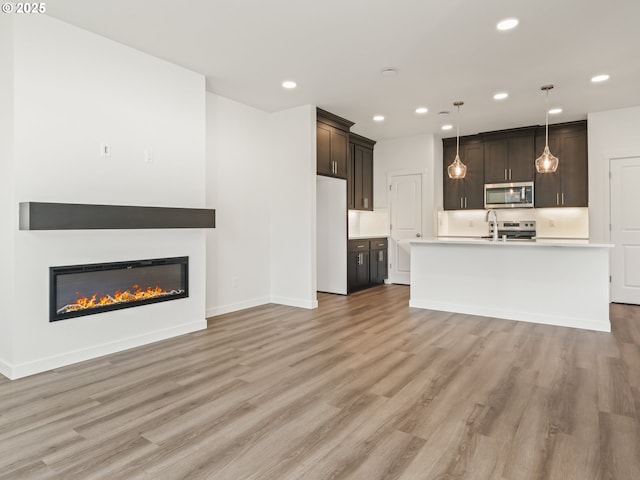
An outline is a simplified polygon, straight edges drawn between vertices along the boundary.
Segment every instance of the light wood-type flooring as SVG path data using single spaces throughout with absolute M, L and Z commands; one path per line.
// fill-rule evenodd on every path
M 381 286 L 346 297 L 321 294 L 316 311 L 269 305 L 209 319 L 209 329 L 15 381 L 0 377 L 0 479 L 233 479 L 318 480 L 322 479 L 483 480 L 558 479 L 640 480 L 640 307 L 612 305 L 612 334 L 408 308 L 408 286 Z

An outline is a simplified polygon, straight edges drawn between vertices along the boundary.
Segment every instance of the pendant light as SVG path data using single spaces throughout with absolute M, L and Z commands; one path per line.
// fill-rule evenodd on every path
M 464 104 L 461 100 L 453 103 L 453 105 L 457 107 L 457 122 L 456 145 L 456 155 L 454 161 L 448 166 L 447 170 L 449 178 L 454 179 L 461 179 L 465 178 L 466 174 L 467 168 L 461 160 L 459 154 L 459 113 L 460 107 Z
M 549 103 L 548 99 L 549 91 L 554 88 L 554 85 L 545 85 L 540 88 L 546 92 L 546 101 L 545 106 L 546 110 L 545 135 L 545 147 L 543 153 L 535 161 L 535 165 L 537 173 L 552 173 L 556 171 L 560 160 L 552 154 L 550 152 L 548 144 L 548 128 L 549 124 L 548 120 L 549 108 Z

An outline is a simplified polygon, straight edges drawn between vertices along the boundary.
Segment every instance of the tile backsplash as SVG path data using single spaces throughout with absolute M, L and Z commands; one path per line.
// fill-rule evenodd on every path
M 350 238 L 359 237 L 389 237 L 389 210 L 385 208 L 383 209 L 377 209 L 373 211 L 363 211 L 349 210 L 348 215 L 348 234 Z
M 502 209 L 495 210 L 499 221 L 506 220 L 517 221 L 536 220 L 537 238 L 574 238 L 585 239 L 589 238 L 588 213 L 588 208 L 578 208 Z M 486 210 L 463 210 L 459 211 L 437 211 L 438 236 L 482 236 L 488 234 L 488 224 L 486 220 Z

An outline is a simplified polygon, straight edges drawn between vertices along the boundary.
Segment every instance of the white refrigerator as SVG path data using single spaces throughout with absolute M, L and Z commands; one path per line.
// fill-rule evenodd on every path
M 317 240 L 316 244 L 317 256 L 317 290 L 323 292 L 347 295 L 347 191 L 346 180 L 322 176 L 317 176 L 316 230 Z

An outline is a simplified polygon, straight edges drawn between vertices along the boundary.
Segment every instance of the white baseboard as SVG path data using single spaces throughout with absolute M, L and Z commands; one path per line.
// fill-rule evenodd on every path
M 207 329 L 206 319 L 179 325 L 169 328 L 145 333 L 145 334 L 127 338 L 74 351 L 17 364 L 12 364 L 0 359 L 0 373 L 12 380 L 43 372 L 75 363 L 96 358 L 121 351 L 200 330 Z
M 244 301 L 226 305 L 218 306 L 206 309 L 206 314 L 207 318 L 217 316 L 263 305 L 271 303 L 271 299 L 267 297 L 258 298 Z
M 503 310 L 499 309 L 488 308 L 480 306 L 470 306 L 439 302 L 415 300 L 410 300 L 409 305 L 410 307 L 480 316 L 535 323 L 556 326 L 584 329 L 605 332 L 611 332 L 610 322 L 606 319 L 602 321 L 598 321 L 593 319 L 579 318 L 575 318 L 527 312 Z
M 7 378 L 11 379 L 12 366 L 7 362 L 4 359 L 0 359 L 0 374 L 6 377 Z
M 284 297 L 263 297 L 235 303 L 206 309 L 206 316 L 209 318 L 246 309 L 268 304 L 270 303 L 308 309 L 313 309 L 318 307 L 318 303 L 317 300 L 309 301 Z
M 308 309 L 314 309 L 318 307 L 317 299 L 311 300 L 305 300 L 292 298 L 282 297 L 271 297 L 271 303 Z

